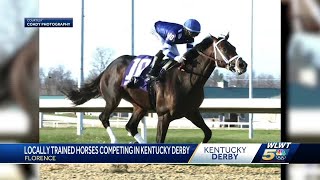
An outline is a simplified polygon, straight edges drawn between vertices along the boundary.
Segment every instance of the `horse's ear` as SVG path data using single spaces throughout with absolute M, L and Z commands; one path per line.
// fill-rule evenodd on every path
M 214 40 L 216 38 L 211 34 L 209 32 L 209 37 Z
M 225 37 L 225 40 L 228 40 L 229 36 L 229 31 Z

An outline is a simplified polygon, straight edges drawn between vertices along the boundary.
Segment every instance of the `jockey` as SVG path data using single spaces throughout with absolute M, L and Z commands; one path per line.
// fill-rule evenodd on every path
M 189 19 L 182 25 L 174 23 L 161 21 L 157 21 L 154 25 L 153 34 L 160 40 L 162 48 L 154 57 L 153 62 L 152 60 L 151 68 L 147 75 L 149 78 L 153 78 L 157 77 L 161 67 L 160 63 L 162 59 L 169 59 L 170 61 L 162 68 L 161 73 L 162 76 L 172 62 L 171 60 L 175 60 L 179 63 L 183 63 L 184 59 L 179 53 L 176 44 L 186 44 L 187 51 L 194 47 L 193 46 L 194 38 L 199 35 L 201 29 L 201 25 L 197 20 L 193 19 Z M 128 88 L 134 88 L 138 82 L 139 78 L 133 77 L 127 85 Z
M 154 33 L 158 38 L 161 42 L 162 48 L 154 57 L 153 61 L 151 65 L 151 69 L 148 73 L 148 76 L 152 78 L 157 77 L 160 68 L 161 60 L 164 59 L 174 60 L 180 63 L 183 63 L 184 59 L 179 53 L 176 44 L 186 44 L 187 51 L 193 48 L 194 38 L 199 35 L 201 29 L 201 25 L 197 20 L 193 19 L 189 19 L 182 25 L 178 24 L 169 22 L 157 21 L 154 26 Z M 163 69 L 160 71 L 165 72 L 169 66 L 173 62 L 171 61 L 161 68 Z

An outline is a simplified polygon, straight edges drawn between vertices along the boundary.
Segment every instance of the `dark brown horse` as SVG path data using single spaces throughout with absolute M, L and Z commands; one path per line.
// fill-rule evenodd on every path
M 218 66 L 240 74 L 245 73 L 248 64 L 240 58 L 236 52 L 236 48 L 227 41 L 229 35 L 217 38 L 212 36 L 207 37 L 184 55 L 186 62 L 185 70 L 181 71 L 176 65 L 165 74 L 165 78 L 164 82 L 156 81 L 151 85 L 154 89 L 156 99 L 155 104 L 155 110 L 158 115 L 157 135 L 156 140 L 157 143 L 164 143 L 167 132 L 170 122 L 176 119 L 184 117 L 190 120 L 193 124 L 202 129 L 205 136 L 202 142 L 206 143 L 210 140 L 212 133 L 201 116 L 199 108 L 204 98 L 204 85 L 214 69 Z M 64 92 L 71 101 L 76 105 L 80 105 L 93 98 L 101 96 L 105 99 L 106 105 L 104 110 L 99 117 L 104 127 L 106 128 L 112 143 L 117 142 L 110 127 L 109 119 L 110 115 L 118 105 L 122 98 L 133 104 L 133 112 L 129 121 L 126 125 L 126 129 L 136 139 L 138 143 L 145 143 L 138 132 L 137 128 L 140 121 L 153 107 L 150 102 L 150 97 L 148 93 L 139 89 L 132 89 L 121 86 L 121 82 L 124 77 L 125 70 L 135 56 L 124 55 L 117 58 L 94 80 L 90 83 L 86 84 L 80 89 L 70 90 Z

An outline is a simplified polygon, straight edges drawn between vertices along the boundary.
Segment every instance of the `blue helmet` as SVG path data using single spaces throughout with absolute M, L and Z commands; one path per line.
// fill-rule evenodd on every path
M 197 20 L 193 19 L 188 19 L 184 24 L 184 28 L 185 28 L 191 32 L 198 33 L 200 33 L 201 29 L 201 25 L 200 24 Z

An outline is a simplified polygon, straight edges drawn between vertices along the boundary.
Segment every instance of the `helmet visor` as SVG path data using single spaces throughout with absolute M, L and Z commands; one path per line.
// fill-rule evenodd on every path
M 187 30 L 189 35 L 192 37 L 195 37 L 199 35 L 199 32 L 192 32 L 188 30 Z

